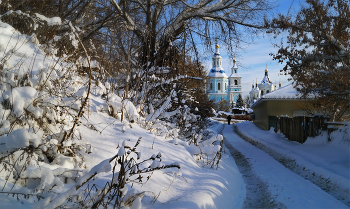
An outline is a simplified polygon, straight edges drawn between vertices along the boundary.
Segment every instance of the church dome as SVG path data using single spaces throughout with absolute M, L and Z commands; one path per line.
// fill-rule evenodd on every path
M 224 71 L 223 68 L 212 68 L 209 73 L 208 76 L 211 77 L 222 77 L 226 78 L 228 77 Z
M 265 73 L 265 74 L 260 84 L 261 85 L 265 85 L 263 86 L 268 85 L 272 84 L 272 83 L 269 78 L 268 75 L 268 70 L 266 66 Z
M 222 78 L 226 78 L 228 77 L 225 72 L 223 68 L 222 67 L 222 57 L 220 55 L 219 49 L 219 45 L 220 44 L 216 43 L 215 48 L 216 50 L 214 54 L 213 53 L 212 61 L 212 65 L 213 65 L 211 70 L 210 71 L 208 75 L 210 77 Z

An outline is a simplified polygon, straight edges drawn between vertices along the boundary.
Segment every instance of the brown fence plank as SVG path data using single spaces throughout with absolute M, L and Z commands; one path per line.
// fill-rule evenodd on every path
M 285 137 L 292 141 L 296 141 L 300 143 L 304 143 L 309 136 L 314 137 L 318 135 L 324 128 L 325 124 L 325 119 L 327 119 L 322 116 L 318 116 L 310 117 L 302 116 L 292 117 L 280 116 L 282 117 L 277 117 L 275 120 L 275 128 L 276 132 L 280 132 L 285 135 Z

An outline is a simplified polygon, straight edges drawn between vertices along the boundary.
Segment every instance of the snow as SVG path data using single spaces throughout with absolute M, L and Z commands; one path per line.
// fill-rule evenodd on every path
M 40 19 L 47 22 L 49 26 L 50 25 L 61 25 L 62 21 L 61 23 L 61 18 L 58 17 L 48 18 L 44 16 L 37 13 L 34 14 Z
M 226 205 L 231 205 L 239 208 L 243 204 L 244 192 L 244 184 L 232 158 L 227 155 L 224 156 L 217 170 L 204 167 L 200 167 L 184 145 L 169 143 L 169 139 L 154 135 L 136 124 L 121 134 L 122 124 L 116 123 L 114 119 L 105 114 L 97 113 L 93 112 L 90 116 L 90 120 L 94 121 L 94 125 L 98 130 L 102 130 L 108 124 L 114 122 L 115 126 L 109 126 L 100 134 L 89 129 L 82 131 L 83 137 L 88 139 L 94 149 L 93 153 L 86 155 L 88 168 L 96 165 L 100 160 L 114 156 L 116 152 L 121 152 L 115 149 L 115 148 L 126 140 L 131 140 L 126 143 L 131 145 L 135 144 L 139 137 L 143 137 L 137 149 L 141 155 L 141 160 L 151 157 L 156 157 L 161 151 L 162 159 L 161 163 L 157 158 L 148 166 L 153 168 L 161 164 L 168 164 L 181 165 L 181 170 L 172 170 L 166 175 L 162 172 L 155 171 L 152 175 L 147 184 L 142 186 L 134 184 L 133 188 L 137 191 L 151 191 L 156 194 L 161 193 L 154 205 L 150 204 L 152 197 L 146 192 L 142 202 L 143 207 L 152 208 L 199 208 L 203 207 L 212 208 L 222 208 Z M 98 176 L 103 182 L 109 179 L 111 174 L 107 173 Z M 209 142 L 213 142 L 216 137 L 220 141 L 223 137 L 217 136 Z M 93 96 L 92 101 L 99 101 L 101 100 Z
M 231 139 L 229 141 L 243 154 L 249 159 L 253 159 L 250 162 L 255 173 L 257 173 L 262 180 L 266 183 L 274 200 L 283 204 L 287 208 L 346 208 L 348 207 L 331 196 L 309 181 L 297 175 L 279 163 L 278 163 L 268 154 L 248 143 L 232 133 L 232 129 L 226 126 L 224 130 Z M 252 125 L 247 127 L 252 128 Z M 247 124 L 242 123 L 243 126 Z M 243 130 L 247 130 L 244 127 Z
M 208 77 L 221 77 L 226 78 L 228 77 L 225 72 L 223 68 L 221 67 L 213 67 L 210 71 L 208 75 Z
M 136 166 L 130 168 L 125 175 L 126 185 L 120 190 L 125 199 L 135 197 L 135 201 L 124 207 L 138 208 L 243 208 L 247 199 L 247 187 L 237 161 L 227 152 L 223 152 L 217 169 L 210 167 L 207 157 L 214 156 L 223 148 L 222 143 L 226 140 L 249 159 L 254 172 L 268 185 L 269 191 L 276 201 L 289 208 L 344 208 L 348 207 L 315 185 L 276 162 L 270 155 L 260 149 L 251 146 L 233 132 L 232 127 L 213 121 L 208 130 L 211 136 L 205 140 L 199 133 L 191 132 L 197 140 L 198 146 L 181 137 L 175 125 L 157 118 L 171 119 L 177 114 L 182 114 L 184 120 L 195 120 L 197 116 L 188 114 L 189 108 L 184 105 L 182 113 L 179 109 L 172 112 L 165 112 L 176 92 L 172 91 L 161 107 L 145 117 L 138 114 L 139 110 L 130 100 L 120 98 L 111 89 L 108 102 L 101 96 L 110 85 L 103 86 L 100 82 L 93 86 L 87 109 L 79 120 L 73 134 L 77 138 L 67 139 L 63 137 L 71 128 L 76 116 L 76 110 L 80 109 L 82 99 L 87 96 L 86 80 L 82 77 L 72 74 L 69 82 L 64 84 L 71 97 L 54 97 L 45 90 L 55 88 L 50 80 L 67 73 L 65 63 L 59 64 L 63 69 L 50 65 L 56 62 L 56 57 L 46 55 L 32 36 L 22 35 L 7 24 L 0 22 L 0 55 L 4 57 L 4 75 L 1 79 L 0 100 L 0 112 L 3 117 L 0 121 L 0 157 L 4 159 L 10 152 L 17 151 L 3 163 L 12 164 L 17 173 L 0 170 L 0 187 L 4 193 L 0 193 L 1 208 L 37 208 L 78 207 L 72 205 L 86 194 L 85 190 L 93 187 L 102 188 L 114 180 L 120 166 L 121 155 L 126 162 L 141 162 L 140 169 L 155 169 L 151 172 L 143 174 L 143 182 L 137 182 L 137 175 L 133 175 Z M 262 131 L 249 122 L 237 124 L 239 131 L 270 148 L 293 159 L 299 164 L 335 183 L 341 189 L 349 189 L 349 145 L 342 140 L 349 131 L 340 133 L 332 133 L 333 140 L 329 142 L 322 136 L 310 138 L 302 145 L 287 140 L 280 134 Z M 61 24 L 61 19 L 56 17 L 50 18 L 37 14 L 36 16 L 51 25 Z M 5 192 L 24 194 L 34 194 L 32 198 L 23 198 L 18 201 L 15 195 L 9 195 Z M 60 106 L 72 107 L 68 115 L 61 115 Z M 222 68 L 214 69 L 215 76 L 227 77 Z M 52 162 L 42 155 L 50 151 L 53 156 Z M 25 125 L 18 124 L 12 125 L 13 119 L 21 119 Z M 23 149 L 33 150 L 27 159 Z M 166 165 L 176 166 L 160 170 L 156 168 Z M 25 80 L 27 70 L 31 68 L 31 76 Z M 78 59 L 81 65 L 86 66 L 86 60 Z M 27 82 L 20 86 L 18 77 Z M 288 87 L 281 92 L 292 94 Z M 35 60 L 30 59 L 33 54 L 37 55 Z M 97 196 L 103 189 L 91 195 Z M 40 201 L 34 195 L 42 195 Z M 185 127 L 191 128 L 191 124 L 187 123 Z M 63 121 L 58 126 L 55 121 Z M 92 63 L 96 68 L 99 63 Z M 34 119 L 27 119 L 28 114 Z M 46 129 L 38 129 L 43 125 Z M 41 125 L 37 124 L 36 120 L 40 121 Z M 215 7 L 222 5 L 218 2 Z M 36 157 L 41 160 L 32 160 Z M 73 153 L 72 149 L 78 150 Z
M 40 144 L 42 133 L 41 131 L 36 133 L 33 133 L 28 130 L 24 129 L 16 129 L 18 130 L 14 130 L 11 134 L 5 135 L 0 136 L 0 144 L 2 144 L 2 146 L 0 146 L 0 152 L 12 151 L 21 148 L 29 146 L 29 144 L 31 144 L 35 147 L 36 147 Z
M 251 122 L 245 122 L 237 124 L 238 129 L 245 135 L 273 150 L 289 158 L 294 160 L 297 165 L 307 168 L 310 172 L 323 177 L 337 186 L 341 190 L 349 191 L 350 187 L 349 183 L 350 179 L 350 160 L 349 140 L 345 141 L 342 134 L 340 135 L 336 135 L 332 141 L 328 142 L 326 134 L 324 134 L 314 138 L 309 137 L 305 143 L 301 144 L 287 140 L 283 135 L 268 131 L 264 131 L 258 128 Z M 309 207 L 320 208 L 324 208 L 331 207 L 334 200 L 326 199 L 322 199 L 322 194 L 319 195 L 320 200 L 310 201 L 304 204 L 310 204 Z M 307 194 L 301 193 L 296 189 L 305 187 L 305 182 L 301 185 L 297 185 L 286 177 L 285 185 L 288 182 L 295 184 L 289 186 L 295 188 L 291 193 L 296 196 L 300 194 L 300 197 L 306 198 Z M 270 172 L 265 174 L 268 178 L 272 178 L 271 174 L 276 172 L 280 169 L 272 171 L 258 162 L 257 163 L 260 167 L 258 173 L 267 172 Z M 299 204 L 290 202 L 290 207 L 306 207 L 306 205 Z M 260 153 L 260 150 L 249 150 L 249 153 Z M 286 201 L 291 194 L 285 194 L 284 201 Z M 275 184 L 275 179 L 269 179 Z M 262 158 L 263 155 L 260 155 L 256 158 Z M 340 205 L 337 207 L 341 208 L 344 207 Z M 276 191 L 276 194 L 280 192 L 282 191 Z M 284 175 L 282 172 L 280 175 Z
M 298 90 L 297 92 L 296 86 L 295 88 L 292 83 L 291 83 L 274 91 L 269 93 L 262 96 L 261 99 L 299 99 L 301 98 L 301 94 Z M 312 98 L 314 96 L 310 95 L 309 94 L 308 98 Z
M 261 82 L 261 84 L 265 85 L 268 84 L 272 84 L 272 83 L 269 79 L 269 77 L 265 75 Z
M 229 77 L 229 78 L 234 77 L 242 77 L 237 73 L 232 73 Z
M 36 89 L 35 89 L 31 87 L 17 87 L 17 88 L 4 92 L 3 93 L 3 97 L 1 97 L 0 102 L 4 102 L 4 98 L 5 99 L 10 102 L 11 105 L 13 106 L 15 115 L 18 117 L 23 113 L 24 109 L 30 106 L 35 98 L 35 97 L 37 93 Z M 42 113 L 34 108 L 30 110 L 37 118 L 41 116 Z
M 273 91 L 262 96 L 252 105 L 252 107 L 256 106 L 256 105 L 265 100 L 298 100 L 302 98 L 302 97 L 301 93 L 297 91 L 296 87 L 294 87 L 292 83 Z M 310 93 L 307 97 L 307 99 L 311 99 L 315 96 L 311 94 Z M 250 90 L 253 91 L 253 90 L 254 89 Z

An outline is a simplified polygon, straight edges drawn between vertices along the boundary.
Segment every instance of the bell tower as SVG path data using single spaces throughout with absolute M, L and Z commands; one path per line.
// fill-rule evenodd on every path
M 228 79 L 229 81 L 229 87 L 227 93 L 228 101 L 230 106 L 233 107 L 234 107 L 238 99 L 240 93 L 241 95 L 242 93 L 241 78 L 242 78 L 238 73 L 237 61 L 236 60 L 235 55 L 233 61 L 233 66 L 231 69 L 231 74 Z
M 227 100 L 227 90 L 228 84 L 227 86 L 228 81 L 227 76 L 225 73 L 224 69 L 222 67 L 222 57 L 220 56 L 218 40 L 216 38 L 215 51 L 212 57 L 212 68 L 209 73 L 208 76 L 209 77 L 208 82 L 208 93 L 209 99 L 215 101 L 213 102 L 218 102 L 222 100 Z

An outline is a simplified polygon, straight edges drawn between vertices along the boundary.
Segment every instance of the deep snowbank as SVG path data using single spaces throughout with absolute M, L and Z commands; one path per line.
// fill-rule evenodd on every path
M 160 152 L 162 155 L 162 164 L 170 164 L 174 162 L 179 162 L 181 166 L 180 170 L 175 169 L 156 171 L 153 173 L 147 183 L 143 185 L 136 184 L 128 185 L 129 190 L 133 189 L 137 192 L 146 191 L 142 202 L 144 207 L 152 208 L 239 208 L 242 206 L 245 196 L 245 185 L 234 161 L 228 154 L 224 155 L 217 170 L 206 167 L 201 167 L 194 159 L 188 150 L 186 146 L 173 144 L 171 139 L 155 135 L 139 126 L 137 123 L 122 123 L 118 120 L 109 116 L 105 113 L 97 112 L 91 112 L 88 119 L 82 123 L 85 125 L 79 127 L 83 137 L 91 143 L 93 150 L 91 154 L 86 154 L 87 166 L 91 167 L 97 164 L 104 159 L 109 158 L 116 154 L 118 145 L 121 145 L 124 140 L 130 140 L 128 144 L 134 144 L 140 136 L 142 138 L 138 150 L 141 154 L 142 158 L 146 158 Z M 111 178 L 111 173 L 99 174 L 97 182 L 102 185 Z M 105 101 L 95 95 L 92 99 L 92 106 L 101 106 Z M 211 132 L 216 133 L 222 124 L 217 123 Z M 90 129 L 92 124 L 98 131 Z M 156 201 L 153 203 L 155 196 L 157 197 Z

